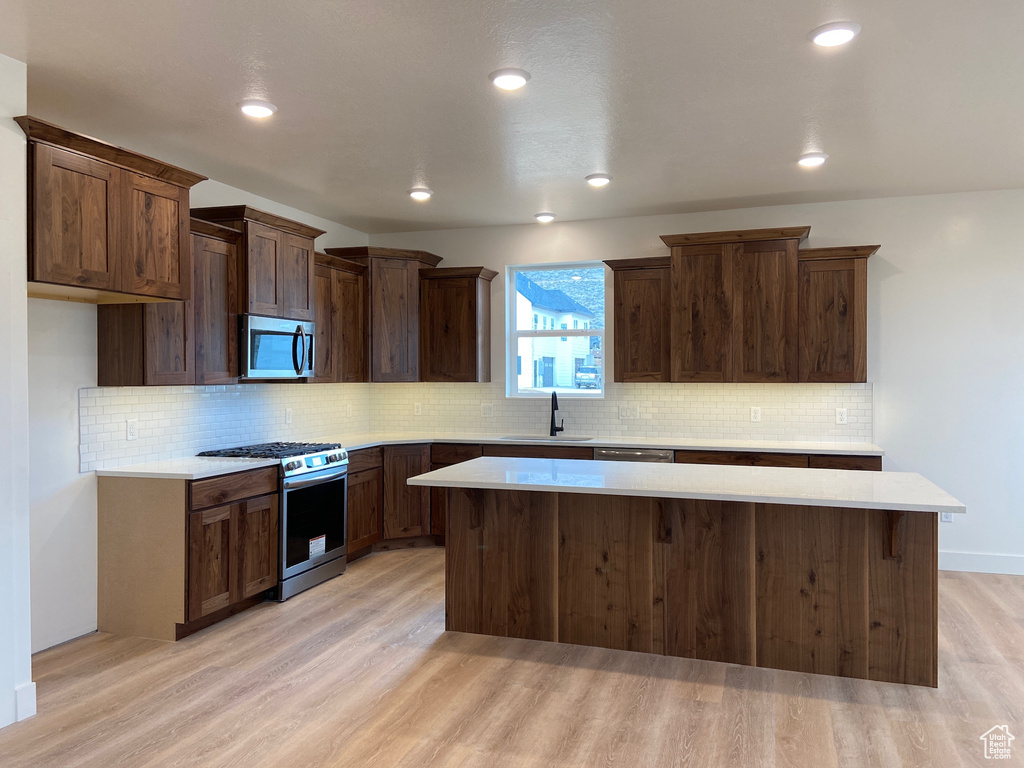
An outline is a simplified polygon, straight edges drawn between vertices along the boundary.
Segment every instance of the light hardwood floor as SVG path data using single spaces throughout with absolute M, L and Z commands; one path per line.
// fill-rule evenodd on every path
M 354 563 L 345 575 L 282 604 L 267 603 L 175 644 L 96 633 L 35 656 L 39 716 L 0 731 L 0 766 L 7 768 L 166 766 L 310 768 L 317 766 L 472 766 L 501 767 L 662 766 L 927 766 L 993 765 L 983 758 L 981 734 L 996 724 L 1007 724 L 1020 745 L 1007 765 L 1024 765 L 1024 578 L 943 572 L 940 579 L 940 686 L 938 690 L 776 671 L 566 645 L 444 632 L 442 549 L 383 552 Z

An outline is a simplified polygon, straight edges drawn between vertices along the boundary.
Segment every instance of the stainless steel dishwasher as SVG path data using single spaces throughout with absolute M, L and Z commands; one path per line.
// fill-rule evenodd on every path
M 594 460 L 643 462 L 652 463 L 674 463 L 674 455 L 672 450 L 617 448 L 594 448 Z

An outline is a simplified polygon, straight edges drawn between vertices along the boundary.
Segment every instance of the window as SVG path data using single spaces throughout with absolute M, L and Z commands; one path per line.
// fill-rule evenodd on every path
M 581 397 L 603 397 L 604 387 L 605 267 L 599 262 L 581 262 L 576 264 L 511 266 L 507 270 L 508 345 L 507 352 L 507 395 L 511 397 L 544 397 L 553 392 L 563 395 Z

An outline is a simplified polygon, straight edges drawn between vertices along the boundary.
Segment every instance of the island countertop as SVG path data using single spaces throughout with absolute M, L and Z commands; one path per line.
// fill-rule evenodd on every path
M 482 457 L 409 478 L 409 485 L 439 487 L 694 499 L 901 511 L 966 513 L 965 505 L 917 473 L 795 468 L 617 462 L 579 460 Z

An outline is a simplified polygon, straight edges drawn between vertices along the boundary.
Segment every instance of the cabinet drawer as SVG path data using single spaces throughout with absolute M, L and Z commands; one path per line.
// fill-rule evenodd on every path
M 489 456 L 524 458 L 580 459 L 585 460 L 593 460 L 593 447 L 568 446 L 494 445 L 484 445 L 482 455 Z
M 882 471 L 882 457 L 878 456 L 818 455 L 811 455 L 809 459 L 809 467 L 815 468 L 878 471 Z
M 382 447 L 375 447 L 373 448 L 363 449 L 349 452 L 349 475 L 371 469 L 382 467 Z
M 276 466 L 225 475 L 205 480 L 190 482 L 190 509 L 196 510 L 229 503 L 243 499 L 277 493 L 279 473 Z
M 801 454 L 713 451 L 684 451 L 675 451 L 675 463 L 683 463 L 746 466 L 796 467 L 805 468 L 809 466 L 809 456 Z
M 482 456 L 482 445 L 454 444 L 433 444 L 431 447 L 431 462 L 435 464 L 441 464 L 446 465 L 458 463 Z

